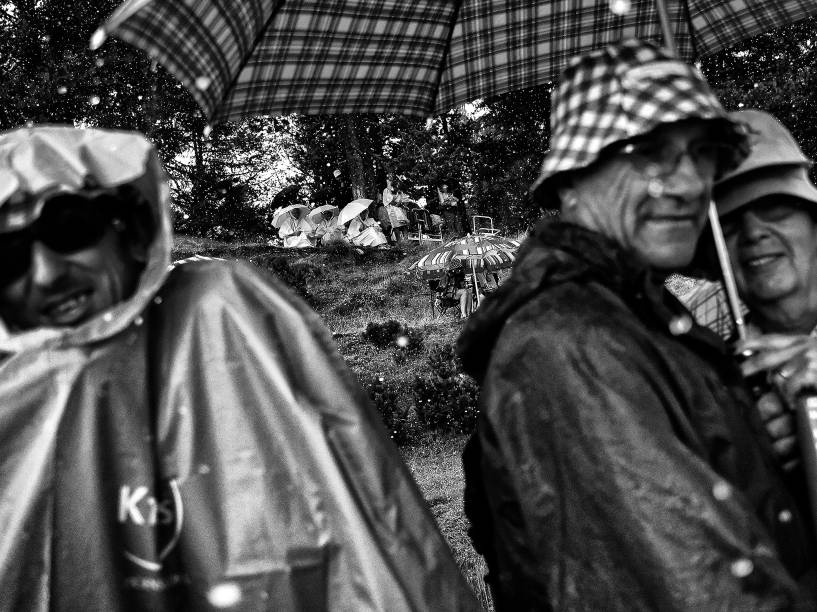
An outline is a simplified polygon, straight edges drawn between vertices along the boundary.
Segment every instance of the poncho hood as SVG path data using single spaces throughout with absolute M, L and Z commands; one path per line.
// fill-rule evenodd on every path
M 172 240 L 168 201 L 169 189 L 154 146 L 140 134 L 129 132 L 77 128 L 65 126 L 47 126 L 18 129 L 0 134 L 0 211 L 24 198 L 31 199 L 56 190 L 77 191 L 90 185 L 101 188 L 111 188 L 127 185 L 134 186 L 150 205 L 156 230 L 148 250 L 148 261 L 133 296 L 74 328 L 43 328 L 15 333 L 0 319 L 0 353 L 14 353 L 35 347 L 48 348 L 79 346 L 108 338 L 120 332 L 139 317 L 167 276 Z

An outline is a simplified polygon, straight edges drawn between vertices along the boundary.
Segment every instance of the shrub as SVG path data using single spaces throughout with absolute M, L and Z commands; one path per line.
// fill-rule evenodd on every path
M 308 280 L 314 277 L 315 273 L 309 266 L 295 265 L 291 265 L 288 258 L 281 256 L 273 256 L 271 257 L 259 258 L 255 263 L 260 266 L 268 269 L 280 280 L 290 287 L 299 295 L 304 298 L 309 298 L 308 285 Z
M 404 355 L 419 353 L 423 347 L 423 337 L 419 331 L 404 325 L 397 320 L 389 320 L 382 323 L 369 322 L 363 334 L 363 338 L 379 348 L 387 348 L 394 345 Z
M 458 359 L 452 346 L 442 346 L 432 350 L 429 356 L 430 373 L 415 376 L 412 385 L 416 412 L 419 423 L 427 430 L 445 433 L 468 434 L 474 429 L 478 412 L 477 406 L 479 390 L 475 382 L 463 373 Z
M 420 434 L 420 429 L 415 417 L 408 408 L 401 408 L 397 401 L 402 391 L 397 383 L 393 381 L 385 381 L 383 377 L 374 377 L 362 383 L 363 386 L 381 417 L 393 441 L 398 445 L 408 444 L 416 440 Z
M 373 290 L 369 287 L 359 287 L 349 291 L 345 297 L 334 309 L 337 314 L 342 316 L 354 314 L 363 311 L 371 311 L 384 306 L 386 302 L 386 296 L 379 292 Z

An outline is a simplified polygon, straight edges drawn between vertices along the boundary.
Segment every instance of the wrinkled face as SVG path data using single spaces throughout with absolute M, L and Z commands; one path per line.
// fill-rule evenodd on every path
M 662 126 L 641 139 L 602 158 L 585 171 L 577 173 L 570 186 L 559 189 L 565 218 L 615 239 L 621 246 L 633 251 L 646 265 L 668 271 L 686 266 L 692 259 L 698 239 L 705 224 L 712 186 L 722 145 L 709 139 L 706 122 L 693 120 Z
M 135 287 L 141 267 L 126 247 L 121 233 L 115 229 L 110 218 L 100 222 L 97 217 L 88 217 L 88 210 L 71 211 L 66 207 L 53 208 L 47 203 L 38 221 L 22 231 L 0 235 L 0 259 L 17 262 L 13 268 L 7 267 L 3 272 L 0 284 L 0 315 L 9 326 L 18 329 L 76 326 L 129 297 Z
M 753 310 L 772 307 L 784 300 L 800 309 L 817 311 L 817 223 L 798 199 L 784 196 L 769 196 L 758 200 L 727 215 L 721 221 L 727 245 L 734 268 L 736 282 L 741 296 Z M 794 318 L 804 313 L 792 312 Z

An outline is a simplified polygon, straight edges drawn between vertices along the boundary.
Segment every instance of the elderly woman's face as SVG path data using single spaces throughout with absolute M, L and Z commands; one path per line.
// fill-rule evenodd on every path
M 705 223 L 720 145 L 710 140 L 707 122 L 694 120 L 662 126 L 632 145 L 603 158 L 575 177 L 571 186 L 560 190 L 566 218 L 614 239 L 625 248 L 632 249 L 643 262 L 652 267 L 664 270 L 678 269 L 689 264 L 694 254 L 697 241 Z
M 742 297 L 753 310 L 770 311 L 786 300 L 787 309 L 803 310 L 803 312 L 786 312 L 788 318 L 797 319 L 806 314 L 806 310 L 817 311 L 817 221 L 795 200 L 781 196 L 771 196 L 758 200 L 722 218 L 724 235 L 734 268 L 736 284 Z M 765 312 L 765 319 L 776 317 L 772 312 Z

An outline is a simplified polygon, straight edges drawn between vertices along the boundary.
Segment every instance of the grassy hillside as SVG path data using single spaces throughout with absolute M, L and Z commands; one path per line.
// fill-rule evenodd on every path
M 491 607 L 482 579 L 485 572 L 484 562 L 473 550 L 467 536 L 467 524 L 462 507 L 463 480 L 460 455 L 467 436 L 461 431 L 428 432 L 417 415 L 417 404 L 421 401 L 427 412 L 451 404 L 476 404 L 476 389 L 472 382 L 454 370 L 456 364 L 449 361 L 449 352 L 462 326 L 454 308 L 442 314 L 432 312 L 430 293 L 426 282 L 407 272 L 407 267 L 427 249 L 411 244 L 402 249 L 373 250 L 339 248 L 331 251 L 314 249 L 278 249 L 262 244 L 236 245 L 182 237 L 176 240 L 174 260 L 197 254 L 247 260 L 271 270 L 301 294 L 320 315 L 333 334 L 340 352 L 382 411 L 406 460 L 466 577 L 487 609 Z M 411 342 L 402 348 L 395 342 L 374 343 L 364 334 L 370 324 L 380 325 L 388 321 L 397 321 L 403 325 L 403 335 Z M 440 370 L 451 370 L 448 378 L 440 378 Z

